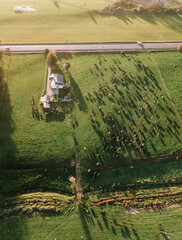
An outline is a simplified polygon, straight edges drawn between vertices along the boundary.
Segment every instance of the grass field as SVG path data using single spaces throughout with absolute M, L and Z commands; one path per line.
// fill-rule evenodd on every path
M 92 208 L 92 209 L 89 215 L 80 209 L 80 211 L 77 210 L 69 215 L 65 214 L 56 216 L 56 215 L 39 216 L 4 219 L 0 221 L 0 239 L 2 240 L 6 239 L 23 240 L 23 239 L 30 240 L 38 239 L 43 240 L 49 240 L 53 239 L 62 240 L 68 240 L 87 239 L 91 240 L 110 239 L 134 239 L 161 240 L 166 239 L 162 232 L 164 231 L 171 239 L 180 240 L 182 232 L 181 231 L 182 227 L 181 218 L 181 207 L 158 211 L 145 211 L 139 214 L 134 215 L 126 213 L 121 207 L 113 206 L 115 207 L 109 206 L 103 208 L 104 214 L 100 208 Z
M 164 82 L 172 78 L 169 74 L 162 78 L 159 68 L 162 68 L 160 57 L 162 53 L 139 53 L 130 54 L 106 53 L 104 54 L 87 54 L 59 55 L 63 63 L 68 58 L 71 65 L 70 78 L 71 83 L 72 105 L 68 110 L 63 119 L 57 118 L 45 118 L 42 112 L 38 117 L 33 117 L 31 111 L 31 101 L 33 96 L 37 107 L 41 111 L 39 104 L 40 97 L 44 90 L 46 74 L 46 62 L 42 55 L 14 55 L 5 57 L 7 69 L 7 86 L 1 109 L 1 162 L 7 163 L 16 166 L 28 167 L 46 165 L 52 166 L 64 163 L 70 164 L 76 151 L 82 161 L 83 167 L 89 167 L 97 162 L 101 164 L 112 163 L 120 163 L 142 159 L 146 162 L 148 158 L 166 155 L 181 152 L 181 121 L 175 105 L 180 106 L 180 99 L 177 92 L 173 98 L 177 102 L 173 102 Z M 181 54 L 176 53 L 168 53 L 171 59 L 180 58 Z M 181 68 L 177 67 L 178 75 L 174 78 L 177 83 Z M 176 66 L 181 63 L 177 61 Z
M 180 130 L 181 126 L 180 119 L 178 114 L 156 65 L 155 58 L 155 54 L 128 54 L 122 55 L 111 53 L 113 54 L 77 54 L 72 56 L 69 60 L 71 67 L 71 79 L 72 93 L 75 104 L 72 114 L 72 125 L 74 129 L 75 141 L 78 148 L 80 158 L 85 160 L 83 161 L 89 165 L 89 161 L 94 162 L 106 163 L 112 159 L 112 162 L 124 161 L 128 159 L 162 155 L 168 153 L 173 153 L 181 149 Z M 174 120 L 176 121 L 176 130 L 172 133 L 169 128 Z M 156 62 L 159 66 L 161 62 Z
M 17 0 L 13 1 L 9 0 L 6 1 L 0 0 L 0 37 L 1 43 L 55 43 L 62 42 L 66 43 L 71 42 L 83 42 L 132 41 L 168 41 L 175 40 L 180 41 L 182 37 L 182 16 L 177 14 L 150 14 L 126 15 L 128 14 L 111 16 L 109 15 L 99 15 L 96 11 L 109 4 L 111 2 L 107 0 L 102 0 L 98 1 L 94 0 L 66 0 L 68 1 L 62 0 L 57 1 L 45 0 L 36 1 L 30 0 L 25 0 L 21 1 Z M 13 10 L 15 6 L 28 6 L 26 5 L 36 8 L 36 12 L 31 13 L 15 14 Z
M 182 59 L 181 54 L 176 55 L 175 53 L 169 53 L 165 52 L 167 53 L 155 54 L 156 61 L 161 63 L 159 65 L 162 74 L 165 80 L 165 83 L 170 93 L 171 97 L 172 97 L 180 115 L 182 120 L 182 81 L 180 77 L 179 79 L 180 73 L 180 66 L 182 62 Z M 167 63 L 168 67 L 166 69 L 166 65 Z M 175 62 L 174 59 L 174 55 L 175 57 Z
M 68 60 L 71 65 L 69 76 L 71 84 L 71 91 L 72 105 L 62 118 L 55 116 L 45 116 L 39 105 L 39 98 L 44 91 L 47 67 L 44 56 L 39 54 L 4 56 L 5 70 L 5 90 L 0 98 L 0 123 L 1 127 L 0 138 L 0 154 L 1 166 L 7 166 L 14 170 L 0 170 L 0 194 L 4 197 L 0 198 L 0 209 L 2 208 L 0 219 L 0 239 L 28 240 L 39 239 L 87 239 L 91 240 L 100 239 L 165 239 L 164 232 L 173 239 L 180 240 L 181 232 L 181 196 L 178 192 L 181 188 L 180 182 L 182 178 L 181 163 L 181 100 L 180 96 L 181 56 L 179 52 L 147 52 L 139 53 L 58 54 L 61 64 Z M 143 195 L 145 205 L 147 204 L 146 195 L 157 193 L 164 194 L 165 190 L 170 193 L 164 196 L 157 196 L 161 202 L 178 203 L 176 207 L 158 211 L 143 211 L 136 215 L 127 213 L 121 204 L 117 206 L 107 205 L 101 208 L 92 206 L 91 199 L 98 199 L 115 194 L 119 196 Z M 99 193 L 85 198 L 85 202 L 88 212 L 81 208 L 75 208 L 74 197 L 70 197 L 74 192 L 67 177 L 76 175 L 74 166 L 75 152 L 80 159 L 81 167 L 83 192 L 88 194 L 89 190 L 100 189 Z M 32 116 L 31 107 L 32 96 L 38 109 L 42 112 L 36 116 Z M 113 194 L 114 189 L 119 183 L 121 187 Z M 128 187 L 130 191 L 120 192 Z M 171 194 L 172 190 L 176 195 L 176 199 Z M 164 158 L 167 162 L 160 163 Z M 126 184 L 135 185 L 127 187 Z M 170 187 L 171 183 L 176 187 Z M 151 186 L 147 183 L 156 184 Z
M 38 164 L 40 167 L 41 162 L 46 162 L 53 166 L 56 161 L 63 162 L 68 158 L 69 162 L 73 155 L 72 146 L 72 136 L 71 131 L 67 123 L 67 119 L 63 122 L 56 121 L 50 122 L 46 122 L 42 115 L 38 118 L 33 118 L 31 111 L 31 100 L 33 95 L 37 108 L 39 105 L 39 100 L 41 95 L 44 91 L 47 67 L 46 69 L 46 61 L 43 55 L 28 55 L 30 56 L 22 55 L 15 55 L 7 58 L 10 62 L 7 79 L 6 79 L 8 87 L 4 96 L 1 112 L 1 141 L 4 145 L 1 145 L 1 162 L 8 158 L 12 165 L 24 165 L 35 166 Z

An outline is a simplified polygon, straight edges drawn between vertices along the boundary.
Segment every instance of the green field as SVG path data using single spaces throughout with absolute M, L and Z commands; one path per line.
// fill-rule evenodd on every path
M 72 105 L 67 107 L 63 117 L 52 115 L 45 116 L 39 104 L 40 96 L 44 93 L 47 65 L 44 55 L 39 54 L 21 55 L 4 55 L 5 80 L 0 99 L 0 154 L 1 167 L 0 178 L 0 210 L 0 239 L 30 240 L 37 239 L 112 239 L 165 239 L 164 232 L 170 237 L 179 240 L 181 235 L 181 181 L 182 177 L 181 164 L 181 84 L 180 80 L 181 72 L 181 53 L 174 52 L 112 53 L 73 54 L 59 54 L 59 67 L 66 61 L 70 61 L 71 67 L 68 75 L 71 85 L 71 91 Z M 163 199 L 171 205 L 178 203 L 177 207 L 158 211 L 143 211 L 136 215 L 128 214 L 120 203 L 116 206 L 108 204 L 102 208 L 92 206 L 91 200 L 108 197 L 113 194 L 117 196 L 144 195 L 144 203 L 147 194 L 158 193 L 164 194 L 166 190 L 170 195 L 157 197 L 162 203 Z M 75 193 L 75 189 L 68 181 L 69 176 L 75 176 L 75 154 L 79 157 L 81 165 L 81 178 L 86 207 L 89 212 L 81 208 L 75 208 L 74 197 L 69 197 Z M 32 95 L 40 113 L 35 116 L 31 110 Z M 90 194 L 89 190 L 99 190 L 97 195 Z M 175 200 L 169 191 L 176 191 Z M 121 190 L 131 189 L 121 192 Z
M 171 237 L 171 239 L 180 240 L 182 232 L 181 211 L 181 207 L 158 211 L 143 211 L 142 213 L 134 215 L 126 213 L 122 208 L 116 206 L 112 207 L 109 206 L 104 208 L 104 216 L 100 208 L 93 208 L 91 212 L 87 214 L 81 210 L 80 211 L 76 210 L 69 215 L 66 214 L 57 216 L 53 215 L 28 217 L 4 219 L 0 221 L 0 239 L 2 240 L 6 239 L 23 240 L 23 239 L 30 240 L 40 239 L 41 240 L 50 240 L 54 239 L 61 240 L 69 240 L 86 239 L 90 240 L 111 239 L 134 239 L 161 240 L 165 239 L 162 231 L 166 232 L 167 236 Z M 122 225 L 120 227 L 116 224 Z
M 107 0 L 102 0 L 98 1 L 94 0 L 58 0 L 60 1 L 42 0 L 37 1 L 31 0 L 25 0 L 21 1 L 17 0 L 12 1 L 10 0 L 5 1 L 0 0 L 0 39 L 1 43 L 54 43 L 83 42 L 134 41 L 140 40 L 141 41 L 180 41 L 182 38 L 182 16 L 179 14 L 136 14 L 110 15 L 99 15 L 97 11 L 111 2 Z M 37 11 L 32 13 L 15 14 L 13 9 L 17 6 L 30 6 L 37 9 Z
M 181 121 L 178 112 L 180 104 L 178 92 L 172 96 L 177 102 L 173 102 L 164 82 L 172 77 L 169 75 L 161 77 L 159 69 L 163 67 L 160 57 L 162 53 L 138 53 L 130 54 L 107 53 L 103 54 L 79 54 L 59 55 L 62 63 L 68 59 L 71 65 L 70 75 L 72 104 L 65 114 L 64 118 L 54 117 L 45 117 L 39 105 L 39 99 L 44 90 L 46 75 L 46 61 L 42 55 L 14 55 L 5 57 L 7 75 L 6 80 L 7 88 L 2 98 L 1 111 L 1 164 L 26 167 L 41 166 L 52 166 L 64 163 L 70 164 L 76 151 L 82 161 L 82 166 L 89 167 L 98 162 L 103 165 L 107 163 L 115 163 L 136 162 L 140 159 L 147 163 L 147 158 L 165 156 L 171 158 L 174 153 L 181 153 Z M 31 107 L 32 95 L 40 112 L 39 116 L 32 117 Z M 178 58 L 179 64 L 181 55 L 176 52 L 167 53 L 171 59 Z M 175 81 L 179 78 L 181 70 L 179 65 Z
M 46 65 L 46 61 L 43 55 L 14 55 L 6 59 L 9 64 L 7 79 L 7 86 L 3 101 L 1 112 L 1 121 L 2 125 L 1 138 L 3 145 L 1 145 L 1 162 L 7 159 L 9 159 L 12 165 L 16 166 L 21 165 L 27 165 L 32 166 L 41 165 L 41 162 L 46 162 L 50 165 L 53 166 L 56 161 L 60 162 L 67 159 L 70 161 L 73 155 L 72 148 L 72 137 L 71 130 L 67 123 L 67 119 L 63 122 L 56 121 L 50 122 L 45 120 L 42 113 L 38 118 L 33 118 L 31 110 L 31 101 L 32 95 L 38 108 L 40 97 L 44 91 L 46 79 L 46 73 L 47 69 Z
M 175 62 L 174 59 L 174 54 L 164 53 L 160 53 L 162 54 L 156 54 L 156 58 L 157 62 L 160 62 L 160 67 L 159 65 L 162 74 L 165 80 L 165 83 L 169 91 L 171 96 L 173 99 L 176 106 L 181 117 L 182 119 L 182 80 L 179 78 L 180 74 L 180 66 L 182 62 L 181 54 L 175 55 Z M 168 67 L 166 69 L 166 63 Z

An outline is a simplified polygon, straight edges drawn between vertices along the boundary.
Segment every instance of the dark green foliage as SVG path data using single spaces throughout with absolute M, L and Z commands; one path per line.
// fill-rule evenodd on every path
M 69 71 L 70 67 L 70 63 L 69 62 L 65 62 L 63 66 L 66 71 Z
M 47 60 L 49 65 L 53 67 L 55 66 L 58 60 L 56 53 L 57 52 L 49 52 L 47 56 Z
M 49 53 L 50 52 L 48 48 L 47 47 L 44 51 L 45 58 L 46 56 L 47 58 L 47 56 Z

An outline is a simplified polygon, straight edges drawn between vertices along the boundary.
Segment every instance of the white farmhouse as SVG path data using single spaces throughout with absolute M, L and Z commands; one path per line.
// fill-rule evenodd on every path
M 50 74 L 49 80 L 51 85 L 51 89 L 61 89 L 65 87 L 63 75 L 57 74 L 52 74 L 51 76 Z
M 40 98 L 40 102 L 43 106 L 44 109 L 49 109 L 50 107 L 50 102 L 54 102 L 53 95 L 55 95 L 58 102 L 59 89 L 63 89 L 65 86 L 64 80 L 64 76 L 59 74 L 51 74 L 48 79 L 47 86 L 46 95 Z M 65 99 L 65 101 L 71 101 L 66 99 Z

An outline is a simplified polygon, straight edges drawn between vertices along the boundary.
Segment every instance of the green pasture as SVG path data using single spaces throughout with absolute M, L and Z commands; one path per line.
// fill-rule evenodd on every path
M 32 167 L 37 165 L 41 167 L 41 163 L 47 163 L 49 167 L 54 166 L 55 162 L 61 163 L 67 159 L 69 164 L 73 154 L 73 144 L 71 131 L 67 123 L 68 115 L 64 122 L 56 121 L 45 121 L 42 109 L 39 105 L 40 98 L 44 91 L 46 81 L 47 67 L 46 61 L 43 55 L 13 55 L 5 57 L 7 63 L 6 68 L 7 74 L 5 91 L 2 97 L 0 120 L 1 124 L 1 128 L 0 139 L 1 137 L 0 154 L 1 163 L 12 168 L 14 166 L 18 167 L 19 165 Z M 35 102 L 35 106 L 39 109 L 40 113 L 37 117 L 33 117 L 31 107 L 32 95 Z
M 174 153 L 181 150 L 181 124 L 179 115 L 161 76 L 159 68 L 161 62 L 155 60 L 155 54 L 147 53 L 122 54 L 114 53 L 109 53 L 101 54 L 78 54 L 72 55 L 69 59 L 71 66 L 70 75 L 72 90 L 72 96 L 74 105 L 72 115 L 72 125 L 74 132 L 74 139 L 75 145 L 84 166 L 88 166 L 94 163 L 103 164 L 110 162 L 123 162 L 127 159 L 132 162 L 133 159 L 170 154 Z M 59 55 L 64 63 L 64 55 Z M 173 57 L 177 56 L 181 55 L 176 52 Z M 172 124 L 174 129 L 170 128 Z
M 176 184 L 181 181 L 181 97 L 181 60 L 182 55 L 178 52 L 148 52 L 138 53 L 129 53 L 58 54 L 60 65 L 69 60 L 71 66 L 69 75 L 72 103 L 62 117 L 52 115 L 45 116 L 39 104 L 40 96 L 44 93 L 47 68 L 47 64 L 44 56 L 40 54 L 20 55 L 4 55 L 5 79 L 0 98 L 0 165 L 10 168 L 0 172 L 0 191 L 1 197 L 0 205 L 2 209 L 0 223 L 0 239 L 29 240 L 76 239 L 132 239 L 163 240 L 167 235 L 172 239 L 180 240 L 182 234 L 181 213 L 181 204 L 169 209 L 157 211 L 145 211 L 135 214 L 129 214 L 121 206 L 91 207 L 89 201 L 82 207 L 74 209 L 73 197 L 70 202 L 67 196 L 57 196 L 61 193 L 73 195 L 74 191 L 69 182 L 69 176 L 75 176 L 75 154 L 80 158 L 81 166 L 81 179 L 84 193 L 94 188 L 112 191 L 111 186 L 130 184 L 162 183 L 167 189 L 171 183 Z M 39 114 L 33 115 L 31 109 L 32 95 Z M 102 190 L 98 194 L 102 198 Z M 14 217 L 8 218 L 8 213 Z M 164 159 L 168 162 L 159 162 Z M 141 165 L 137 164 L 142 161 Z
M 155 186 L 169 186 L 170 184 L 174 184 L 180 182 L 182 178 L 182 174 L 181 159 L 177 160 L 179 161 L 174 161 L 162 163 L 152 163 L 144 165 L 136 165 L 124 166 L 118 167 L 120 166 L 115 166 L 107 167 L 103 169 L 95 169 L 89 172 L 87 169 L 82 171 L 81 179 L 82 179 L 83 192 L 88 192 L 93 190 L 106 191 L 110 191 L 114 189 L 118 190 L 121 189 L 126 189 L 131 187 L 133 189 L 138 188 L 142 185 L 148 187 Z
M 21 1 L 17 0 L 12 1 L 10 0 L 5 1 L 0 0 L 0 39 L 1 43 L 51 43 L 86 42 L 92 42 L 139 41 L 180 41 L 182 37 L 182 16 L 179 14 L 142 14 L 104 15 L 100 15 L 96 12 L 111 2 L 108 0 L 102 0 L 98 1 L 94 0 L 41 0 L 37 1 L 31 0 L 25 0 Z M 30 6 L 38 10 L 34 12 L 28 12 L 21 14 L 15 14 L 13 8 L 17 6 Z
M 55 166 L 66 162 L 69 166 L 77 153 L 84 168 L 94 167 L 96 163 L 103 165 L 107 163 L 121 163 L 132 162 L 140 158 L 146 163 L 148 157 L 170 156 L 181 153 L 181 122 L 178 111 L 180 98 L 174 96 L 175 103 L 172 99 L 170 92 L 164 82 L 172 78 L 168 75 L 161 77 L 159 68 L 162 68 L 160 57 L 162 53 L 132 53 L 123 54 L 115 53 L 98 53 L 96 54 L 60 54 L 59 58 L 62 62 L 69 61 L 71 65 L 69 76 L 71 84 L 71 91 L 72 103 L 62 118 L 54 116 L 45 117 L 39 103 L 40 96 L 44 92 L 47 66 L 43 55 L 19 55 L 5 56 L 6 76 L 6 90 L 1 98 L 1 151 L 1 164 L 11 167 Z M 176 64 L 178 73 L 174 79 L 177 83 L 181 70 L 179 66 L 181 54 L 177 52 L 167 53 L 173 61 L 179 59 Z M 32 115 L 31 106 L 32 96 L 40 113 L 36 116 Z
M 165 83 L 171 96 L 173 99 L 179 114 L 181 117 L 182 119 L 182 79 L 180 78 L 181 72 L 179 71 L 181 71 L 180 67 L 182 62 L 182 56 L 181 54 L 177 54 L 174 52 L 162 52 L 164 53 L 160 53 L 154 54 L 155 56 L 156 61 L 159 63 L 159 67 L 161 71 L 162 75 L 165 80 Z M 175 56 L 175 60 L 174 62 L 174 58 Z M 167 68 L 166 66 L 167 64 Z
M 159 211 L 144 211 L 135 215 L 126 213 L 121 207 L 113 206 L 115 207 L 107 206 L 102 209 L 98 208 L 89 208 L 89 213 L 87 213 L 81 208 L 69 214 L 65 213 L 66 214 L 39 216 L 4 219 L 0 220 L 0 239 L 2 240 L 6 239 L 23 240 L 23 239 L 30 240 L 38 239 L 43 240 L 50 240 L 54 239 L 61 240 L 68 240 L 87 239 L 91 240 L 110 239 L 134 239 L 161 240 L 165 239 L 162 232 L 166 232 L 166 235 L 173 239 L 180 240 L 182 232 L 181 213 L 181 206 Z
M 47 191 L 58 192 L 64 194 L 72 194 L 73 190 L 71 189 L 69 180 L 69 176 L 74 176 L 75 174 L 75 167 L 69 167 L 65 166 L 61 168 L 51 168 L 34 169 L 30 171 L 26 169 L 20 171 L 16 170 L 13 171 L 9 170 L 1 170 L 0 173 L 0 193 L 4 196 L 13 196 L 17 194 L 28 193 L 26 192 L 33 191 Z

